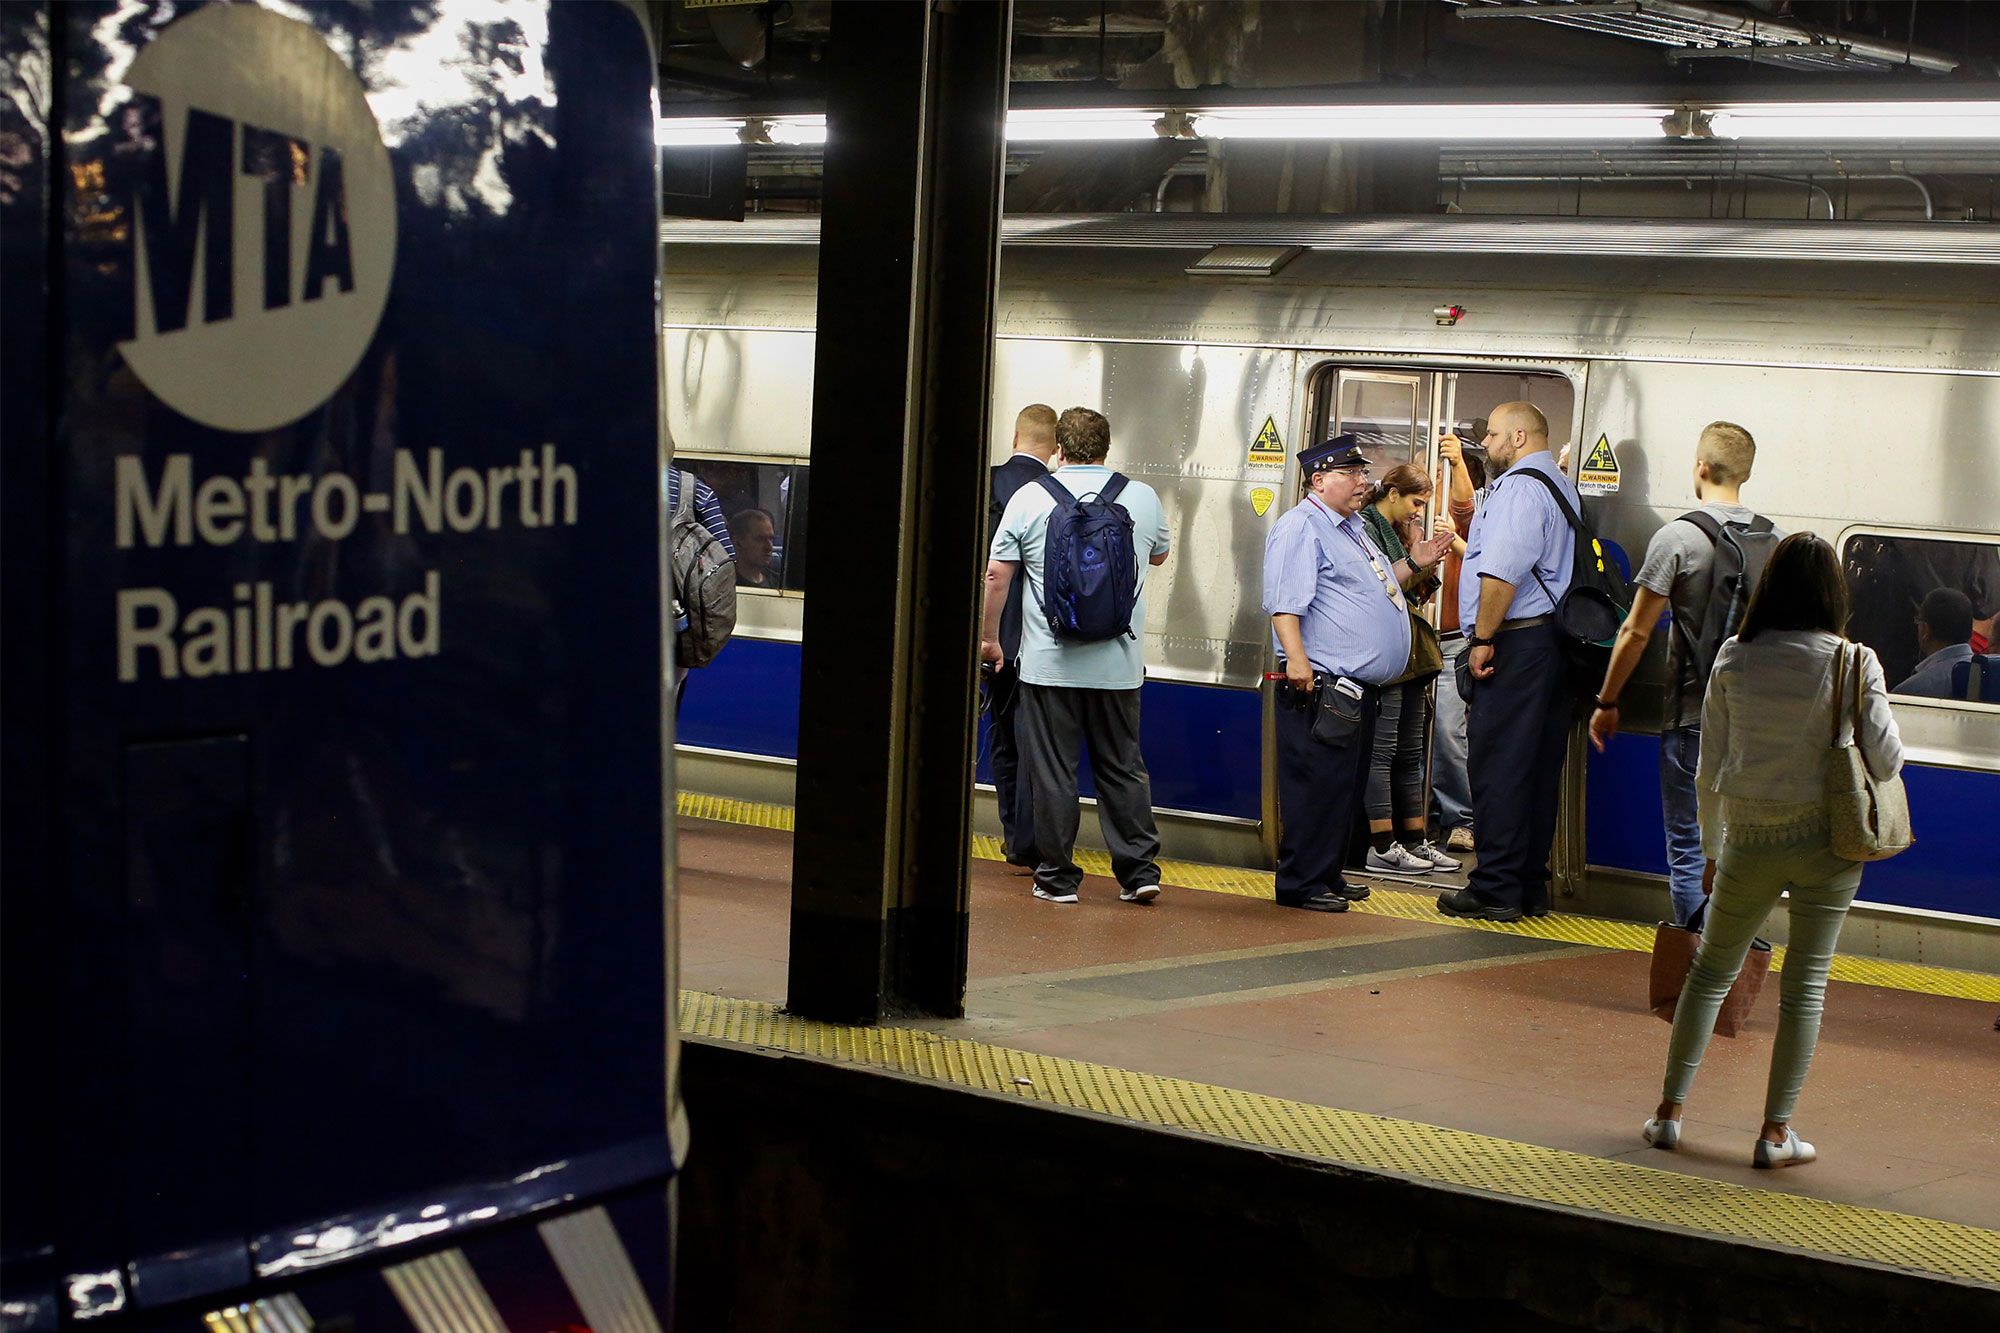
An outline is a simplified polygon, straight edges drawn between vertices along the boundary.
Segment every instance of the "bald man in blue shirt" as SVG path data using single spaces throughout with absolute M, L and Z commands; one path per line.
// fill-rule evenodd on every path
M 1370 891 L 1343 879 L 1348 843 L 1363 791 L 1381 685 L 1404 673 L 1411 646 L 1410 612 L 1401 586 L 1414 572 L 1439 564 L 1452 543 L 1449 533 L 1415 544 L 1408 560 L 1389 561 L 1367 536 L 1359 514 L 1374 494 L 1367 461 L 1353 435 L 1344 435 L 1299 451 L 1306 494 L 1272 526 L 1265 547 L 1263 608 L 1272 618 L 1274 642 L 1286 673 L 1275 718 L 1281 825 L 1276 894 L 1279 905 L 1322 912 L 1342 912 Z M 1344 729 L 1317 722 L 1327 692 L 1359 720 Z
M 1459 585 L 1461 626 L 1470 627 L 1464 659 L 1473 682 L 1468 715 L 1468 771 L 1478 838 L 1477 861 L 1466 889 L 1440 895 L 1437 907 L 1447 915 L 1501 921 L 1548 913 L 1549 860 L 1559 808 L 1560 780 L 1574 708 L 1560 631 L 1552 614 L 1570 582 L 1575 535 L 1546 485 L 1524 474 L 1533 470 L 1550 477 L 1579 512 L 1581 497 L 1549 452 L 1547 420 L 1531 403 L 1512 401 L 1493 410 L 1484 444 L 1490 462 L 1507 470 L 1490 486 L 1487 502 L 1473 520 Z

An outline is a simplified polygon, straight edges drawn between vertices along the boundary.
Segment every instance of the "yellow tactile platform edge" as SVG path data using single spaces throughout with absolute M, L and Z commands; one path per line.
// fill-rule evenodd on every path
M 1699 1177 L 1402 1120 L 1315 1105 L 903 1028 L 843 1026 L 796 1018 L 770 1005 L 684 991 L 679 995 L 679 1026 L 684 1034 L 866 1066 L 937 1081 L 1318 1158 L 1542 1203 L 2000 1286 L 2000 1232 L 1802 1196 L 1754 1189 Z
M 1437 911 L 1433 895 L 1400 891 L 1375 884 L 1370 898 L 1353 906 L 1355 911 L 1429 923 L 1515 934 L 1541 939 L 1645 953 L 1652 951 L 1654 929 L 1645 924 L 1555 913 L 1543 918 L 1503 923 L 1447 918 Z M 1829 975 L 1833 980 L 1960 999 L 2000 1003 L 2000 976 L 1854 955 L 1836 955 Z M 1161 859 L 1159 863 L 1164 885 L 1265 899 L 1274 898 L 1274 878 L 1270 872 Z M 680 792 L 676 806 L 681 817 L 790 831 L 794 827 L 791 807 Z M 1103 852 L 1078 848 L 1074 858 L 1087 874 L 1110 876 L 1110 858 Z M 972 854 L 977 859 L 996 861 L 1004 859 L 998 839 L 974 834 Z M 1782 969 L 1785 950 L 1774 949 L 1773 970 Z

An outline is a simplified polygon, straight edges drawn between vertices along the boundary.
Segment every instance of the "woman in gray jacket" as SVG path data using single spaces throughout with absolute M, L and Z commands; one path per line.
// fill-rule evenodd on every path
M 1780 543 L 1766 566 L 1736 637 L 1721 646 L 1705 697 L 1697 790 L 1706 864 L 1703 889 L 1710 894 L 1702 939 L 1678 1004 L 1669 1047 L 1663 1100 L 1642 1134 L 1656 1148 L 1678 1146 L 1682 1111 L 1718 1012 L 1758 930 L 1788 888 L 1790 929 L 1763 1125 L 1752 1163 L 1764 1168 L 1809 1163 L 1817 1153 L 1789 1124 L 1816 1045 L 1829 967 L 1844 918 L 1860 882 L 1862 865 L 1833 855 L 1821 792 L 1832 730 L 1837 662 L 1844 696 L 1852 698 L 1851 674 L 1858 662 L 1862 684 L 1857 742 L 1877 779 L 1895 775 L 1903 760 L 1880 664 L 1872 650 L 1844 639 L 1850 601 L 1839 561 L 1829 544 L 1811 533 L 1796 533 Z

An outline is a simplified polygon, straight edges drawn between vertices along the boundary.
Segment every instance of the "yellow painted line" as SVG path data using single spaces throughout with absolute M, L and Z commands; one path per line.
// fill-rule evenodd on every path
M 1352 1166 L 1668 1227 L 1775 1245 L 2000 1286 L 2000 1232 L 1735 1184 L 1393 1118 L 1331 1108 L 903 1028 L 834 1025 L 798 1018 L 765 1004 L 685 991 L 679 995 L 679 1027 L 684 1034 L 891 1071 L 942 1083 L 1318 1158 Z
M 1540 918 L 1503 923 L 1446 917 L 1437 910 L 1434 895 L 1392 889 L 1373 882 L 1371 898 L 1353 905 L 1354 911 L 1431 924 L 1501 932 L 1554 941 L 1650 954 L 1655 928 L 1647 924 L 1556 913 Z M 1990 1003 L 2000 1002 L 2000 976 L 1872 957 L 1839 954 L 1833 960 L 1829 978 L 1843 982 Z M 1276 897 L 1272 872 L 1161 859 L 1159 863 L 1164 885 L 1270 900 Z M 790 831 L 794 827 L 791 807 L 680 792 L 676 804 L 681 817 Z M 1111 876 L 1110 858 L 1103 852 L 1079 847 L 1074 854 L 1078 864 L 1088 875 Z M 975 833 L 971 841 L 975 860 L 1003 860 L 999 839 Z M 1773 970 L 1781 970 L 1786 950 L 1774 948 Z

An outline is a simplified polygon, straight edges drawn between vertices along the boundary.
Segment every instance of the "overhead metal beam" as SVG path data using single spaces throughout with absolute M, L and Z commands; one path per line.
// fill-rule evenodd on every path
M 820 240 L 813 420 L 813 502 L 821 555 L 806 574 L 788 1007 L 828 1020 L 873 1022 L 892 1012 L 957 1016 L 964 1000 L 978 593 L 985 535 L 986 439 L 997 274 L 1011 4 L 854 0 L 836 7 L 827 62 L 829 131 Z

